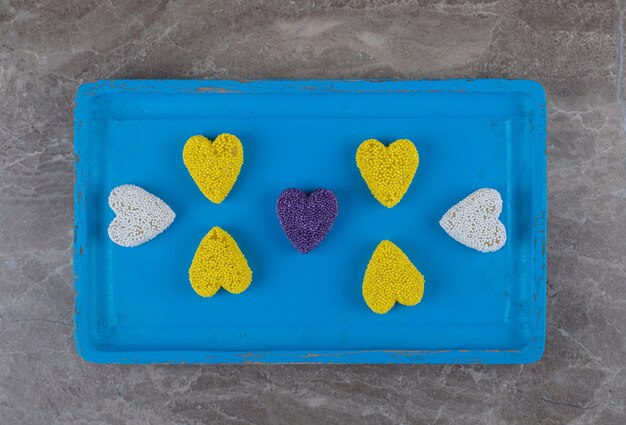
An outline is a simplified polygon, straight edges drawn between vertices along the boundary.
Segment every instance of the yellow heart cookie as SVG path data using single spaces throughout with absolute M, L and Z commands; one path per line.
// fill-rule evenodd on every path
M 356 154 L 356 162 L 362 176 L 374 197 L 383 205 L 390 208 L 399 203 L 411 184 L 419 163 L 419 154 L 413 143 L 407 139 L 398 139 L 387 147 L 375 139 L 369 139 L 360 144 Z
M 219 204 L 226 198 L 238 178 L 243 162 L 243 147 L 239 139 L 232 134 L 222 133 L 212 142 L 205 137 L 197 135 L 188 139 L 183 150 L 183 161 L 193 179 L 205 196 L 214 203 Z
M 248 265 L 247 260 L 230 234 L 216 226 L 211 229 L 203 238 L 195 253 L 189 272 L 190 283 L 197 294 L 203 297 L 211 297 L 222 287 L 230 293 L 238 294 L 246 290 L 252 281 L 252 271 Z
M 399 247 L 387 240 L 383 240 L 376 248 L 368 264 L 363 281 L 362 291 L 364 299 L 371 310 L 379 314 L 385 314 L 393 307 L 396 301 L 403 305 L 410 306 L 418 304 L 422 299 L 425 281 L 423 276 Z

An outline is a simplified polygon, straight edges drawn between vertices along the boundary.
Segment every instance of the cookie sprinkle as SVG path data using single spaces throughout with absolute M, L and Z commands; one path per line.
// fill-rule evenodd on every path
M 115 187 L 110 193 L 108 200 L 109 205 L 117 215 L 108 227 L 108 235 L 113 242 L 124 247 L 134 247 L 142 244 L 152 239 L 169 227 L 175 218 L 175 214 L 165 202 L 156 196 L 135 185 L 128 184 Z
M 276 208 L 279 221 L 289 240 L 300 253 L 306 254 L 316 248 L 326 236 L 332 227 L 338 214 L 338 200 L 332 191 L 328 189 L 318 189 L 309 194 L 296 188 L 288 188 L 281 193 L 276 204 Z
M 498 218 L 502 211 L 502 199 L 500 194 L 496 189 L 484 188 L 474 192 L 455 205 L 446 212 L 439 222 L 440 226 L 454 239 L 466 246 L 484 253 L 496 251 L 505 245 L 507 238 L 505 226 Z
M 229 194 L 237 179 L 244 161 L 243 147 L 241 142 L 235 135 L 224 133 L 217 136 L 213 142 L 201 135 L 197 135 L 188 139 L 183 149 L 183 161 L 193 179 L 203 194 L 213 203 L 220 204 Z
M 369 308 L 376 313 L 385 314 L 393 307 L 396 302 L 406 306 L 412 306 L 418 304 L 423 297 L 425 278 L 412 263 L 403 251 L 389 240 L 383 240 L 376 248 L 368 264 L 363 281 L 362 290 L 363 296 Z
M 387 146 L 375 139 L 367 139 L 359 146 L 356 155 L 356 162 L 362 176 L 375 199 L 388 208 L 392 208 L 401 201 L 411 184 L 419 164 L 419 154 L 413 143 L 407 139 L 399 139 Z
M 222 287 L 227 291 L 234 294 L 239 294 L 248 288 L 252 279 L 252 272 L 245 257 L 234 238 L 222 228 L 215 226 L 203 238 L 196 251 L 189 270 L 189 279 L 192 287 L 197 294 L 203 297 L 212 297 Z

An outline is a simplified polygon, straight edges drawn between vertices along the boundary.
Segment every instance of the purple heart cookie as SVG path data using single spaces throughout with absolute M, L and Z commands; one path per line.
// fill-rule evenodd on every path
M 320 244 L 332 227 L 338 214 L 338 200 L 332 191 L 327 189 L 318 189 L 309 194 L 296 188 L 290 188 L 283 191 L 279 196 L 276 207 L 280 223 L 288 238 L 298 251 L 303 254 L 310 252 Z

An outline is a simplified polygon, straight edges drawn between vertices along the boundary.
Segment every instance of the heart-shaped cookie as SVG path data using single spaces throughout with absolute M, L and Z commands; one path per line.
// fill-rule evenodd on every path
M 308 253 L 319 245 L 331 229 L 338 214 L 338 200 L 332 191 L 327 189 L 318 189 L 309 194 L 296 188 L 291 188 L 283 191 L 277 201 L 276 208 L 279 221 L 287 237 L 298 251 L 303 254 Z
M 135 185 L 126 184 L 114 188 L 110 193 L 108 200 L 109 205 L 116 215 L 108 228 L 108 235 L 113 242 L 124 247 L 135 247 L 152 239 L 168 228 L 175 218 L 175 214 L 166 203 L 154 195 Z
M 234 294 L 239 294 L 248 288 L 252 279 L 252 272 L 245 257 L 230 234 L 216 226 L 211 229 L 203 238 L 196 251 L 189 270 L 189 278 L 192 287 L 197 294 L 203 297 L 211 297 L 222 287 L 227 291 Z
M 193 179 L 203 194 L 213 203 L 220 204 L 228 195 L 238 178 L 243 162 L 243 147 L 239 139 L 231 134 L 224 133 L 219 135 L 213 142 L 203 136 L 197 135 L 188 139 L 183 150 L 183 161 Z
M 356 154 L 356 162 L 362 176 L 374 197 L 383 205 L 390 208 L 399 203 L 409 188 L 419 164 L 419 154 L 413 143 L 407 139 L 396 140 L 387 147 L 376 139 L 369 139 L 360 144 Z
M 488 188 L 483 188 L 474 192 L 448 210 L 441 219 L 439 225 L 453 238 L 464 245 L 482 252 L 492 252 L 500 249 L 505 245 L 507 238 L 505 226 L 499 219 L 502 209 L 502 199 L 498 191 Z
M 423 296 L 425 279 L 402 250 L 390 241 L 384 239 L 376 248 L 368 264 L 363 281 L 362 290 L 364 299 L 371 310 L 379 314 L 385 314 L 393 307 L 396 302 L 406 306 L 412 306 L 418 304 Z

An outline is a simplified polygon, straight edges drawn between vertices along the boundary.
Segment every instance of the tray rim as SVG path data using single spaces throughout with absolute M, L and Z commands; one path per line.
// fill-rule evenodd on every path
M 545 90 L 539 82 L 529 80 L 482 79 L 424 80 L 388 80 L 384 79 L 354 80 L 254 80 L 246 81 L 224 80 L 125 80 L 101 80 L 80 84 L 75 98 L 74 121 L 74 233 L 73 274 L 75 294 L 74 325 L 74 338 L 77 352 L 84 360 L 95 363 L 143 364 L 154 363 L 168 364 L 191 363 L 223 364 L 228 363 L 320 363 L 369 364 L 392 363 L 455 364 L 523 364 L 538 361 L 545 350 L 546 321 L 547 209 L 546 101 Z M 97 95 L 129 92 L 138 93 L 190 94 L 205 95 L 264 93 L 297 93 L 310 91 L 337 93 L 405 93 L 436 92 L 459 93 L 487 92 L 496 93 L 522 92 L 530 96 L 536 106 L 532 113 L 536 126 L 533 141 L 542 144 L 534 148 L 537 156 L 533 162 L 533 201 L 534 209 L 533 286 L 531 342 L 520 350 L 425 350 L 297 351 L 293 350 L 244 352 L 240 351 L 141 351 L 109 351 L 95 345 L 90 338 L 87 320 L 81 311 L 86 291 L 82 289 L 88 284 L 80 275 L 86 275 L 89 265 L 84 255 L 85 235 L 81 230 L 85 221 L 86 208 L 82 192 L 87 183 L 84 162 L 79 161 L 88 141 L 85 129 L 88 124 L 91 103 Z

